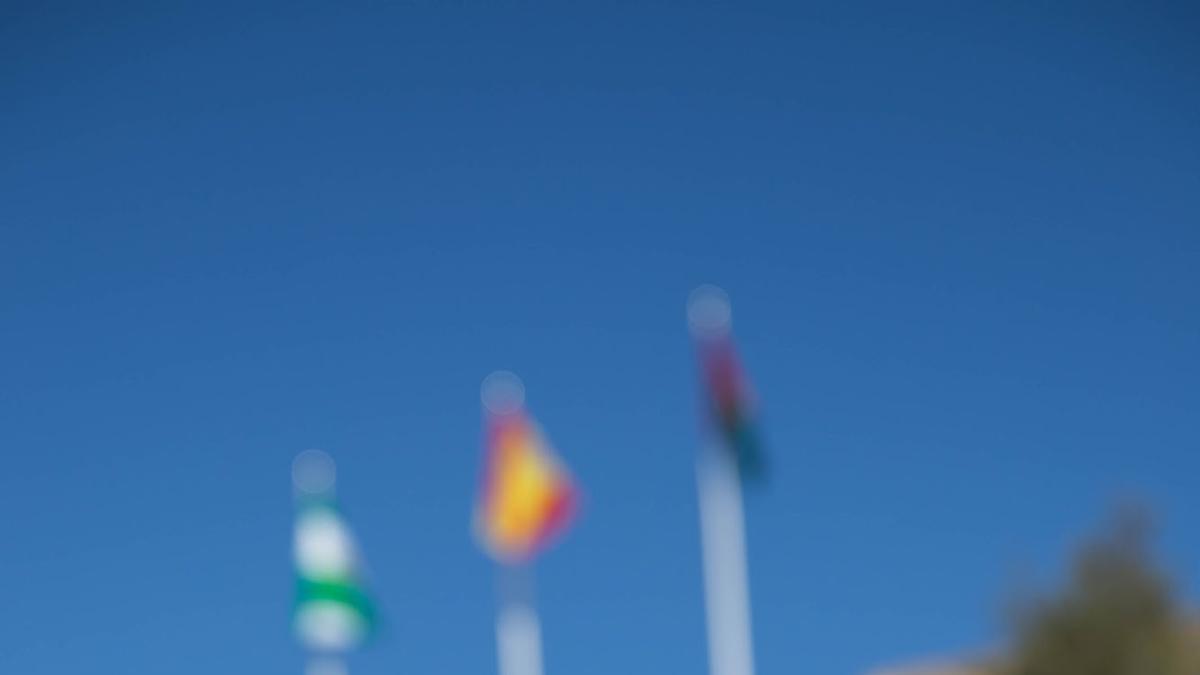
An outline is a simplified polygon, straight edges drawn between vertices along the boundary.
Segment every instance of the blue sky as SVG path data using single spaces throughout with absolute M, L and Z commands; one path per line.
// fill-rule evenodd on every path
M 773 475 L 747 502 L 757 654 L 761 673 L 857 674 L 874 665 L 986 648 L 1003 641 L 1003 602 L 1012 588 L 1055 580 L 1077 539 L 1098 524 L 1116 497 L 1137 494 L 1159 514 L 1161 556 L 1189 599 L 1200 595 L 1198 398 L 1200 150 L 1197 14 L 1182 4 L 1019 6 L 922 3 L 905 6 L 417 3 L 326 5 L 11 3 L 0 9 L 0 500 L 5 612 L 0 613 L 0 671 L 18 673 L 299 673 L 303 659 L 290 634 L 290 458 L 319 446 L 339 460 L 344 509 L 360 536 L 386 622 L 376 643 L 352 660 L 352 672 L 494 673 L 494 571 L 470 540 L 469 516 L 479 461 L 478 381 L 491 370 L 508 367 L 524 376 L 529 404 L 587 491 L 581 521 L 537 567 L 548 674 L 699 673 L 706 668 L 693 468 L 696 440 L 694 372 L 682 308 L 689 289 L 710 281 L 730 291 L 742 354 L 764 403 Z

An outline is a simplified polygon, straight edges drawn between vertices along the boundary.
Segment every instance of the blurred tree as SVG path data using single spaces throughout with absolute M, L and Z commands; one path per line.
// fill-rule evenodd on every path
M 1138 511 L 1122 511 L 1109 530 L 1081 550 L 1066 588 L 1059 594 L 1030 602 L 1017 612 L 1016 644 L 1005 665 L 996 669 L 1001 675 L 1200 675 L 1200 637 L 1173 600 L 1172 590 L 1164 575 L 1157 570 L 1149 553 L 1147 519 Z

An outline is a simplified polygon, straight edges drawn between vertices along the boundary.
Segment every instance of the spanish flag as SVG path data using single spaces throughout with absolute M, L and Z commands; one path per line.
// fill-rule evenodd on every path
M 528 561 L 566 528 L 574 516 L 579 496 L 571 478 L 544 439 L 537 426 L 521 407 L 499 414 L 487 413 L 485 436 L 485 468 L 475 516 L 476 531 L 485 550 L 501 563 L 516 564 Z

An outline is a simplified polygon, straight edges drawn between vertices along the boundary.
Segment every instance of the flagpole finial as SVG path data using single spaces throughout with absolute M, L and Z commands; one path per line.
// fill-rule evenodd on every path
M 293 486 L 298 496 L 303 497 L 319 497 L 331 495 L 334 491 L 336 480 L 336 466 L 333 459 L 325 452 L 315 449 L 309 449 L 298 454 L 292 463 L 292 474 Z
M 729 333 L 731 325 L 731 307 L 728 295 L 725 291 L 715 285 L 705 284 L 694 289 L 689 296 L 687 304 L 687 314 L 689 328 L 694 337 L 701 338 L 717 337 Z
M 524 406 L 525 389 L 521 379 L 510 371 L 500 370 L 488 375 L 481 383 L 481 400 L 484 407 L 491 415 L 507 415 L 518 411 Z

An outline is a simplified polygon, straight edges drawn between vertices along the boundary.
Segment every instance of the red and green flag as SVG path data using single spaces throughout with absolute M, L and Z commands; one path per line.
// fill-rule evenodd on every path
M 696 344 L 701 380 L 703 415 L 707 432 L 715 436 L 725 451 L 731 453 L 743 478 L 761 478 L 765 473 L 765 460 L 760 430 L 757 398 L 737 353 L 732 336 L 729 304 L 725 293 L 714 287 L 702 287 L 694 293 L 689 305 L 689 321 Z

